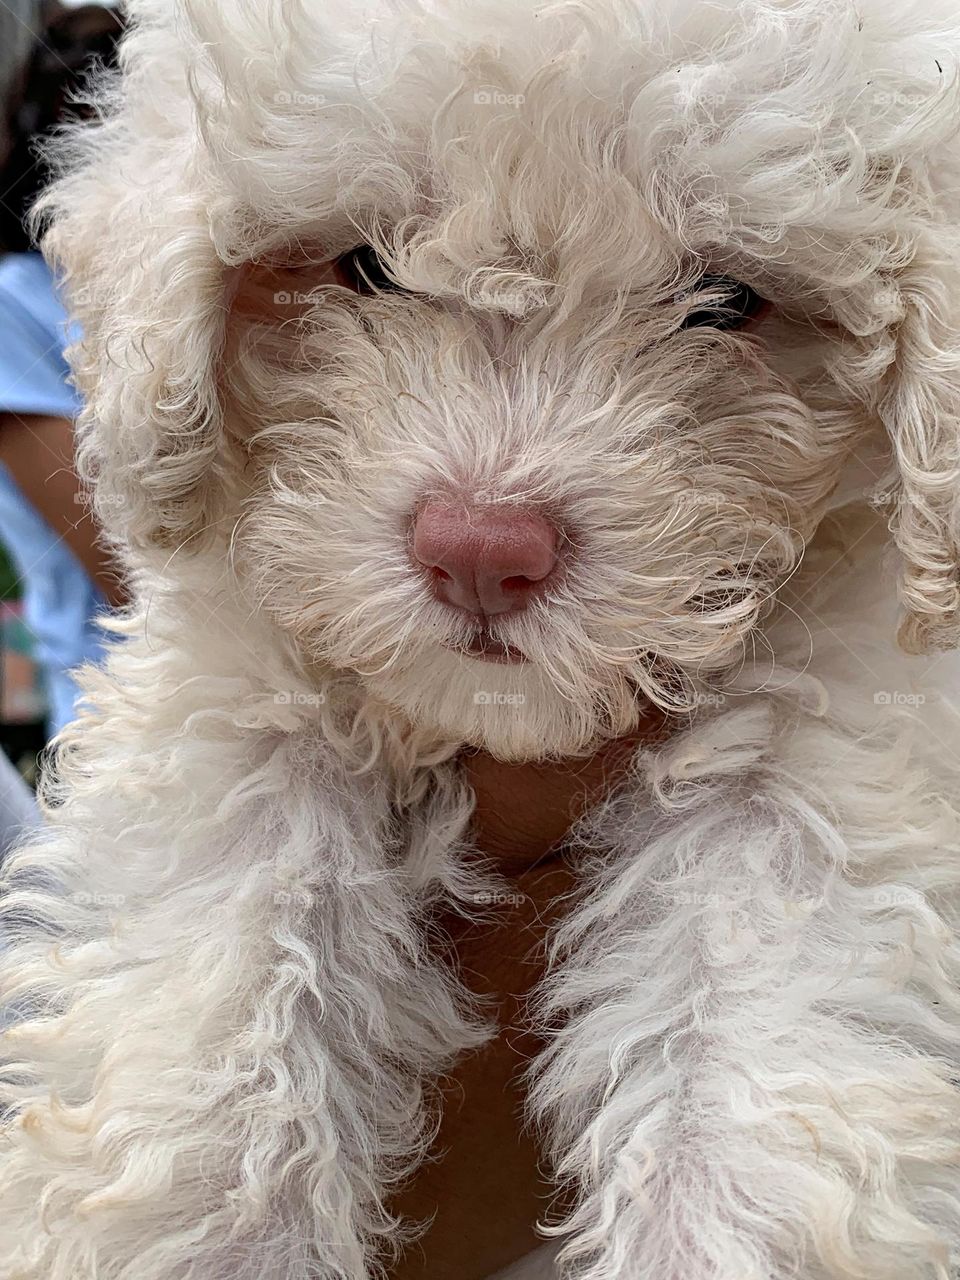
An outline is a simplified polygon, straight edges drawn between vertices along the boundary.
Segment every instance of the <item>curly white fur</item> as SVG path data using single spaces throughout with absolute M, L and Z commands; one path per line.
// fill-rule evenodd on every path
M 513 760 L 577 755 L 635 727 L 649 701 L 675 714 L 675 729 L 581 825 L 583 895 L 552 944 L 553 965 L 536 1005 L 554 1035 L 533 1073 L 532 1111 L 574 1196 L 558 1267 L 585 1280 L 948 1280 L 960 1268 L 957 715 L 945 694 L 949 664 L 915 655 L 956 644 L 958 625 L 960 306 L 959 18 L 947 0 L 750 0 L 743 3 L 351 0 L 334 8 L 291 0 L 134 0 L 120 81 L 100 87 L 101 123 L 70 138 L 62 176 L 46 198 L 47 240 L 86 336 L 72 356 L 82 392 L 81 464 L 137 588 L 105 672 L 85 675 L 89 706 L 63 739 L 47 794 L 48 830 L 12 860 L 5 911 L 18 942 L 2 966 L 3 993 L 19 1016 L 4 1038 L 0 1275 L 21 1280 L 366 1280 L 403 1237 L 386 1197 L 429 1146 L 432 1081 L 489 1030 L 427 944 L 430 906 L 469 897 L 463 850 L 473 801 L 456 765 L 465 743 Z M 433 600 L 409 559 L 409 521 L 421 501 L 448 496 L 546 510 L 564 532 L 558 585 L 498 631 L 529 658 L 524 666 L 481 664 L 453 650 L 465 627 Z M 680 327 L 704 273 L 742 279 L 774 305 L 749 331 Z M 333 281 L 327 264 L 360 241 L 376 246 L 402 291 L 360 297 Z

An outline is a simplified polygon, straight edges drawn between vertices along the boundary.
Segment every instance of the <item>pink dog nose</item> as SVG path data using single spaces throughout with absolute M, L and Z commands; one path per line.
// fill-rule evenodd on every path
M 531 512 L 497 506 L 458 506 L 436 500 L 426 503 L 418 513 L 414 524 L 413 553 L 418 562 L 431 572 L 435 593 L 442 601 L 477 615 L 495 615 L 522 610 L 544 585 L 556 563 L 557 532 L 544 517 Z

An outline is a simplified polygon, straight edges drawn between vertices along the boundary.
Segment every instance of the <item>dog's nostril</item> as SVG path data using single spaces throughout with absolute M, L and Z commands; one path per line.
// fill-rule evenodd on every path
M 435 499 L 422 506 L 413 523 L 413 555 L 425 571 L 437 599 L 477 616 L 488 616 L 522 610 L 551 575 L 557 561 L 557 532 L 553 525 L 536 511 L 505 505 L 461 506 Z

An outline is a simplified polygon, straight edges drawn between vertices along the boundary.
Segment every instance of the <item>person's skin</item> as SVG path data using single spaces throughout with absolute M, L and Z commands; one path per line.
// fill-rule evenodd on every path
M 120 574 L 108 551 L 98 541 L 99 534 L 74 468 L 74 428 L 72 420 L 57 416 L 31 415 L 0 412 L 0 463 L 6 465 L 22 494 L 53 530 L 68 545 L 111 607 L 125 603 L 126 595 Z M 52 20 L 55 12 L 66 13 L 61 5 L 38 6 L 22 1 L 16 5 L 0 4 L 5 20 L 3 27 L 4 40 L 0 56 L 0 167 L 8 162 L 11 143 L 6 126 L 8 112 L 21 96 L 29 49 L 42 12 L 45 20 Z
M 579 815 L 621 777 L 640 743 L 661 738 L 667 725 L 661 713 L 651 712 L 634 735 L 608 744 L 587 759 L 549 763 L 504 764 L 481 752 L 465 755 L 462 767 L 477 796 L 472 831 L 475 845 L 507 881 L 507 902 L 483 909 L 487 917 L 473 923 L 452 912 L 439 921 L 444 953 L 473 993 L 486 997 L 500 1033 L 480 1050 L 464 1056 L 442 1084 L 442 1120 L 431 1158 L 390 1203 L 394 1211 L 431 1225 L 388 1272 L 392 1280 L 481 1280 L 543 1244 L 534 1227 L 558 1209 L 533 1135 L 523 1129 L 524 1071 L 543 1044 L 529 1027 L 524 1001 L 544 973 L 544 939 L 564 913 L 578 885 L 575 870 L 563 856 L 563 838 Z
M 118 568 L 99 540 L 99 530 L 88 508 L 87 499 L 74 468 L 74 425 L 67 418 L 0 413 L 0 462 L 6 466 L 24 496 L 73 552 L 110 605 L 121 605 L 126 598 Z

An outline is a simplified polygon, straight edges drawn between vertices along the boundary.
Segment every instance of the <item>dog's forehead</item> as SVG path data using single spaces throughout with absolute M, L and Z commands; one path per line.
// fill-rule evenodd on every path
M 344 0 L 333 6 L 288 4 L 267 0 L 251 5 L 235 0 L 182 0 L 175 24 L 195 54 L 208 55 L 228 80 L 244 73 L 250 90 L 296 96 L 312 78 L 328 90 L 301 105 L 362 108 L 390 103 L 406 118 L 427 122 L 452 92 L 482 88 L 485 75 L 531 90 L 565 74 L 608 106 L 652 86 L 669 95 L 672 86 L 660 79 L 672 74 L 680 78 L 672 88 L 682 105 L 705 86 L 715 107 L 763 92 L 795 90 L 794 106 L 802 108 L 804 95 L 824 107 L 872 84 L 864 74 L 916 75 L 930 84 L 956 66 L 956 6 L 952 0 L 924 0 L 921 26 L 890 0 L 770 0 L 764 3 L 736 0 L 657 0 L 572 0 L 546 5 L 529 0 Z M 154 8 L 158 0 L 132 0 L 132 9 Z
M 885 184 L 912 150 L 940 144 L 956 116 L 957 21 L 950 0 L 932 0 L 905 17 L 889 0 L 769 0 L 763 4 L 682 0 L 583 0 L 545 5 L 526 0 L 351 0 L 336 6 L 183 0 L 175 27 L 184 49 L 194 121 L 184 123 L 210 188 L 214 238 L 228 258 L 233 227 L 284 227 L 295 238 L 308 234 L 332 253 L 356 243 L 357 227 L 461 218 L 477 217 L 477 243 L 554 244 L 576 224 L 601 227 L 613 217 L 634 228 L 636 242 L 653 239 L 665 222 L 669 236 L 693 247 L 740 237 L 760 253 L 793 226 L 801 259 L 806 236 L 821 268 L 864 237 L 864 226 L 882 236 L 890 206 Z

